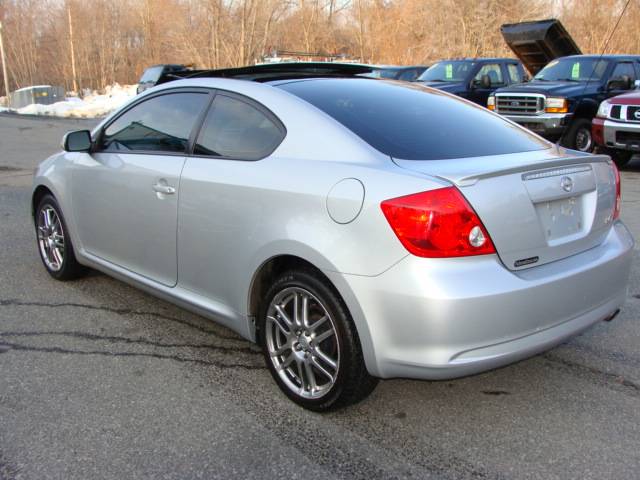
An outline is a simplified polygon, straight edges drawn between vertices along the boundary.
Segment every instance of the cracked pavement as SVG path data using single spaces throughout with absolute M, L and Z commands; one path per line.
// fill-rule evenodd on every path
M 94 121 L 35 118 L 0 115 L 0 480 L 35 479 L 69 479 L 324 478 L 565 479 L 640 478 L 640 268 L 636 250 L 627 305 L 613 322 L 600 324 L 563 345 L 537 357 L 492 372 L 453 381 L 433 382 L 398 380 L 382 382 L 370 398 L 356 406 L 326 416 L 305 411 L 292 404 L 279 391 L 264 366 L 259 349 L 223 327 L 96 272 L 77 282 L 59 283 L 49 278 L 39 260 L 29 215 L 31 173 L 37 163 L 56 150 L 63 132 L 93 125 Z M 637 238 L 640 231 L 640 159 L 623 172 L 623 218 Z

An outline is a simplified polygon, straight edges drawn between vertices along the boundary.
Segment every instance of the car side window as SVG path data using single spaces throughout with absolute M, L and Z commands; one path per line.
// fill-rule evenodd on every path
M 509 78 L 510 83 L 522 83 L 523 81 L 522 73 L 516 64 L 507 64 L 507 67 Z
M 118 152 L 148 151 L 159 152 L 181 153 L 186 152 L 188 142 L 191 131 L 198 117 L 207 104 L 209 96 L 205 93 L 171 93 L 153 97 L 129 109 L 106 128 L 102 134 L 101 149 L 105 151 Z
M 217 94 L 211 108 L 207 115 L 195 145 L 194 154 L 246 160 L 258 160 L 267 156 L 274 151 L 284 137 L 283 131 L 266 113 L 244 101 L 221 94 Z
M 503 85 L 504 83 L 502 72 L 500 64 L 484 64 L 474 78 L 474 80 L 476 83 L 481 81 L 481 79 L 484 75 L 488 75 L 491 81 L 491 86 L 498 85 Z
M 611 76 L 611 79 L 620 79 L 626 76 L 630 78 L 632 82 L 636 79 L 636 75 L 634 67 L 631 62 L 619 62 L 615 67 Z

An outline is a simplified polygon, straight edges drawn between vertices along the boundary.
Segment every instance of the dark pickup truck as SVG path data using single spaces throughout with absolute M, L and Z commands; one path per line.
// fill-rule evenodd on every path
M 458 59 L 444 60 L 436 63 L 419 76 L 416 81 L 424 85 L 442 90 L 470 100 L 486 107 L 488 97 L 498 88 L 514 84 L 519 84 L 525 80 L 525 73 L 522 64 L 517 59 L 503 58 L 464 58 Z
M 635 80 L 640 77 L 640 55 L 583 55 L 559 21 L 555 20 L 536 21 L 502 26 L 502 34 L 509 46 L 534 76 L 530 82 L 498 89 L 488 100 L 487 107 L 508 118 L 553 141 L 559 141 L 563 146 L 582 151 L 592 151 L 594 144 L 591 129 L 591 123 L 597 112 L 601 101 L 633 89 Z

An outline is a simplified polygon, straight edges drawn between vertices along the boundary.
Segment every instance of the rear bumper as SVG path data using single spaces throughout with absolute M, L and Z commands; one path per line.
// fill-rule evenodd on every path
M 596 118 L 593 121 L 593 130 L 599 134 L 594 136 L 595 140 L 604 147 L 627 151 L 640 152 L 640 141 L 628 141 L 622 142 L 618 140 L 617 136 L 618 132 L 626 132 L 638 134 L 640 137 L 640 123 L 634 123 L 620 122 Z
M 616 222 L 605 241 L 597 247 L 553 263 L 515 272 L 507 270 L 495 255 L 450 259 L 427 259 L 409 256 L 379 276 L 369 277 L 328 273 L 342 292 L 358 327 L 368 368 L 371 374 L 384 378 L 401 377 L 425 379 L 445 379 L 463 376 L 499 367 L 530 356 L 552 347 L 614 313 L 625 302 L 633 242 L 631 235 L 621 222 Z
M 559 138 L 563 133 L 566 126 L 571 118 L 571 114 L 546 114 L 534 115 L 525 115 L 503 114 L 502 115 L 510 120 L 515 122 L 544 137 L 549 138 Z

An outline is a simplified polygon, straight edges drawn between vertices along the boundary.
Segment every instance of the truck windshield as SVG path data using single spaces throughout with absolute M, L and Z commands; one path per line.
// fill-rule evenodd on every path
M 417 80 L 420 81 L 445 82 L 463 82 L 467 78 L 475 64 L 473 61 L 443 61 L 435 64 L 425 71 Z
M 596 58 L 576 58 L 574 57 L 555 60 L 551 62 L 538 73 L 535 75 L 534 80 L 539 81 L 568 81 L 585 82 L 590 79 L 594 81 L 600 80 L 603 76 L 608 64 L 608 60 L 600 60 Z

